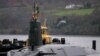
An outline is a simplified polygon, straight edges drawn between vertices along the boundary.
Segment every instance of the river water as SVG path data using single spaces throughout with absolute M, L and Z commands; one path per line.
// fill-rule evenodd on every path
M 69 35 L 71 36 L 65 35 L 51 35 L 52 38 L 59 38 L 57 39 L 65 38 L 66 40 L 66 44 L 73 44 L 81 46 L 83 46 L 87 47 L 92 48 L 92 41 L 95 40 L 96 40 L 97 48 L 97 50 L 95 51 L 100 52 L 100 36 L 75 36 Z M 28 39 L 28 35 L 0 35 L 0 40 L 6 39 L 10 39 L 11 41 L 15 38 L 17 38 L 19 40 L 27 40 Z

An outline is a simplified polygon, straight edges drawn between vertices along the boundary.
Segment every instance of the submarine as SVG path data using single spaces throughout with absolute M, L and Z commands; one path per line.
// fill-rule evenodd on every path
M 89 56 L 96 53 L 96 51 L 90 48 L 82 47 L 84 46 L 79 46 L 72 44 L 65 44 L 65 41 L 62 41 L 62 43 L 52 43 L 54 42 L 58 42 L 56 41 L 54 41 L 52 42 L 51 37 L 47 34 L 47 27 L 45 23 L 42 25 L 41 24 L 38 20 L 39 16 L 39 8 L 36 0 L 34 3 L 34 7 L 32 8 L 34 8 L 31 21 L 30 22 L 29 38 L 27 44 L 27 46 L 22 48 L 18 49 L 11 50 L 7 52 L 7 56 Z

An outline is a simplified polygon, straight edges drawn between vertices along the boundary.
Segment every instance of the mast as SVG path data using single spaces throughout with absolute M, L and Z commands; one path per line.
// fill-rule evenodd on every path
M 32 20 L 30 22 L 30 26 L 29 35 L 29 39 L 28 43 L 29 41 L 29 46 L 33 47 L 32 48 L 33 51 L 33 48 L 37 47 L 41 45 L 42 45 L 42 39 L 41 30 L 41 26 L 40 22 L 37 21 L 37 20 L 39 17 L 39 8 L 36 0 L 35 0 L 33 8 L 34 9 L 32 15 Z
M 39 17 L 39 7 L 37 3 L 37 0 L 35 0 L 34 3 L 33 9 L 34 9 L 32 14 L 34 14 L 32 16 L 33 20 L 37 20 Z

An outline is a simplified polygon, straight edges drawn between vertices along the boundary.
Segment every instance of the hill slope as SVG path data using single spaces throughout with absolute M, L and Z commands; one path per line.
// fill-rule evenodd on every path
M 40 18 L 43 18 L 39 20 L 41 20 L 41 22 L 46 18 L 48 19 L 47 22 L 48 20 L 47 24 L 49 28 L 49 33 L 52 34 L 78 34 L 85 35 L 83 34 L 89 35 L 87 34 L 92 35 L 100 35 L 99 32 L 100 34 L 100 28 L 99 24 L 100 26 L 99 20 L 100 22 L 99 17 L 100 19 L 99 13 L 100 15 L 100 10 L 99 5 L 100 7 L 100 1 L 98 0 L 37 0 L 40 6 Z M 1 0 L 0 3 L 0 34 L 27 34 L 29 29 L 29 22 L 31 18 L 33 9 L 33 4 L 34 0 Z M 81 10 L 75 10 L 78 15 L 74 15 L 71 9 L 70 11 L 64 9 L 64 7 L 68 4 L 85 4 L 87 3 L 91 3 L 92 7 L 93 6 L 92 10 L 89 10 L 85 11 L 85 12 L 89 13 L 89 15 L 85 15 L 86 14 L 82 12 L 86 9 L 82 9 L 81 12 L 83 14 L 85 14 L 83 15 L 82 16 L 79 12 Z M 57 23 L 58 20 L 63 18 L 64 17 L 66 17 L 67 24 L 60 26 L 60 29 L 58 26 L 58 28 L 56 27 Z M 62 11 L 57 11 L 60 10 Z

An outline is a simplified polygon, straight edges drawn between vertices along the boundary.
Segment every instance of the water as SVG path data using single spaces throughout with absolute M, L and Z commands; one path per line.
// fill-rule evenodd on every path
M 28 35 L 0 35 L 0 40 L 7 39 L 9 39 L 11 41 L 14 39 L 23 40 L 24 40 L 24 41 L 28 39 Z
M 95 51 L 100 52 L 100 35 L 99 37 L 93 36 L 74 36 L 60 35 L 51 35 L 52 38 L 57 38 L 61 39 L 62 38 L 66 38 L 66 43 L 75 44 L 76 45 L 83 46 L 87 47 L 92 48 L 92 40 L 96 40 L 97 42 L 97 50 Z M 17 38 L 19 40 L 27 40 L 28 39 L 28 35 L 0 35 L 0 40 L 6 39 L 10 39 L 11 41 L 15 38 Z
M 95 40 L 96 40 L 96 41 L 97 47 L 96 45 L 97 49 L 97 50 L 95 51 L 100 52 L 100 35 L 99 37 L 93 36 L 95 37 L 91 36 L 68 36 L 64 35 L 66 36 L 62 35 L 59 35 L 55 36 L 57 35 L 52 35 L 53 38 L 58 38 L 59 36 L 59 39 L 64 38 L 66 38 L 66 43 L 74 44 L 77 45 L 86 47 L 91 48 L 92 48 L 92 41 Z

